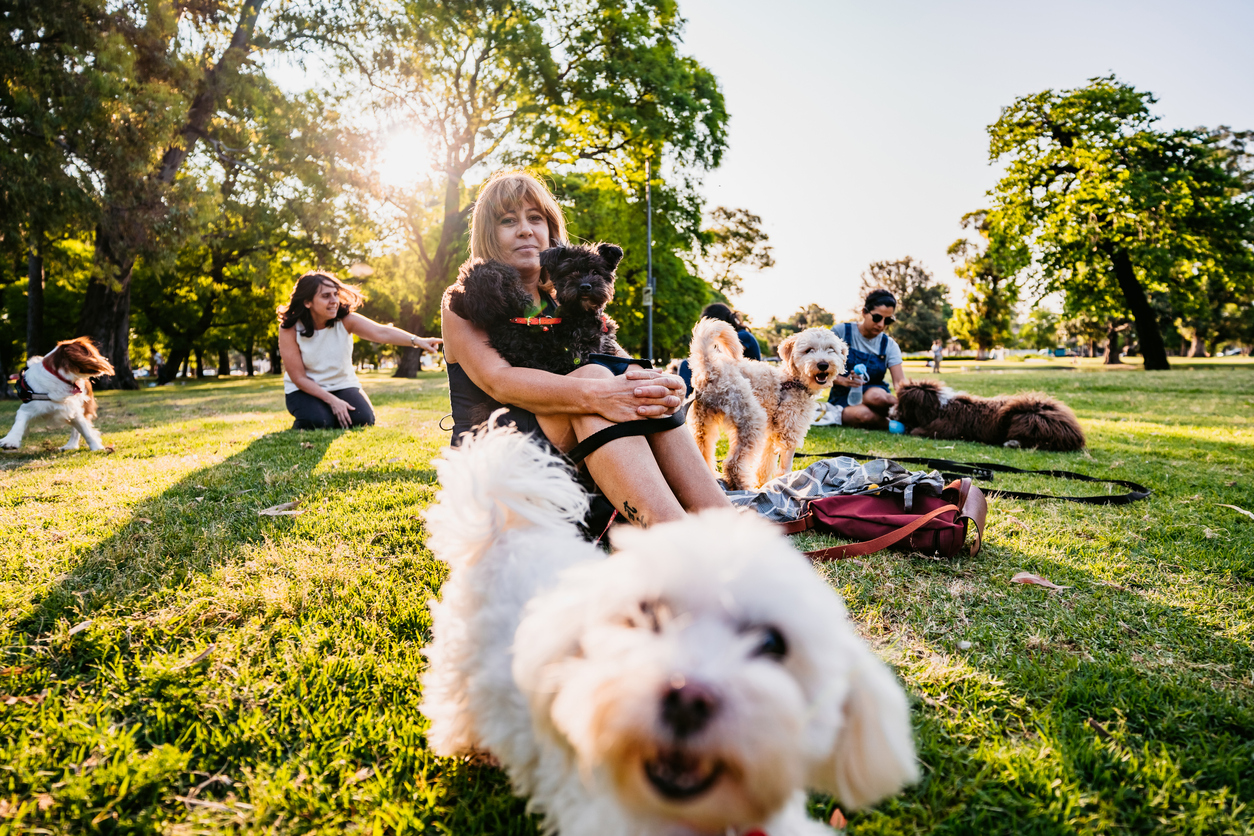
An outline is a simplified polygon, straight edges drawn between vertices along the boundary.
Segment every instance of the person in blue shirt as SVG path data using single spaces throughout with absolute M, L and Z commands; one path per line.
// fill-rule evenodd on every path
M 865 300 L 860 321 L 840 323 L 831 328 L 849 346 L 849 354 L 846 362 L 847 374 L 833 379 L 828 403 L 840 408 L 839 423 L 844 426 L 883 430 L 890 429 L 888 412 L 897 402 L 884 378 L 887 373 L 894 387 L 900 387 L 905 381 L 901 351 L 897 343 L 885 332 L 895 322 L 896 300 L 891 291 L 881 288 L 870 291 Z M 849 390 L 859 382 L 852 374 L 852 368 L 861 363 L 867 368 L 868 378 L 864 384 L 862 404 L 848 405 Z
M 737 315 L 730 307 L 722 303 L 712 303 L 703 308 L 700 319 L 716 319 L 732 325 L 744 349 L 744 358 L 760 361 L 761 355 L 760 344 L 747 327 L 742 324 Z M 685 359 L 680 363 L 678 374 L 685 382 L 687 389 L 687 394 L 691 395 L 693 390 L 692 377 L 689 361 Z

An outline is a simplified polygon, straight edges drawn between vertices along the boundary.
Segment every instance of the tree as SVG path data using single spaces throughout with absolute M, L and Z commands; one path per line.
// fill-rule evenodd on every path
M 943 285 L 936 283 L 931 273 L 910 256 L 896 261 L 873 262 L 862 275 L 859 297 L 864 298 L 873 289 L 884 288 L 892 292 L 898 303 L 896 313 L 897 322 L 892 331 L 892 335 L 904 352 L 920 351 L 930 347 L 934 339 L 948 340 L 947 323 L 953 310 L 946 300 L 947 288 Z
M 731 296 L 741 291 L 743 279 L 739 272 L 746 269 L 758 271 L 768 269 L 775 264 L 768 236 L 761 228 L 761 218 L 745 209 L 731 209 L 720 206 L 711 211 L 712 226 L 702 233 L 702 249 L 712 273 L 710 283 L 717 292 Z
M 674 169 L 679 190 L 692 191 L 688 174 L 718 165 L 725 143 L 726 110 L 714 76 L 692 59 L 678 53 L 683 20 L 670 0 L 595 0 L 577 5 L 549 0 L 462 2 L 407 0 L 401 19 L 379 18 L 375 53 L 363 54 L 356 42 L 339 43 L 348 61 L 367 75 L 378 104 L 427 139 L 440 196 L 437 206 L 396 196 L 392 202 L 417 217 L 410 240 L 425 269 L 424 284 L 402 311 L 402 327 L 421 333 L 436 326 L 441 294 L 465 255 L 464 238 L 473 193 L 465 185 L 466 174 L 477 166 L 523 164 L 555 170 L 594 166 L 611 173 L 624 192 L 642 192 L 644 161 L 652 160 L 655 177 L 667 161 Z M 405 350 L 396 375 L 411 376 L 418 368 L 419 352 Z M 699 232 L 700 202 L 680 198 L 690 209 L 691 238 Z M 424 217 L 434 208 L 438 218 L 433 228 Z
M 1220 253 L 1240 262 L 1249 258 L 1253 210 L 1240 178 L 1232 172 L 1232 159 L 1221 152 L 1218 138 L 1196 131 L 1156 132 L 1149 109 L 1155 98 L 1111 77 L 1093 78 L 1086 87 L 1058 92 L 1051 90 L 1017 99 L 990 128 L 990 159 L 1004 163 L 1007 172 L 992 192 L 999 226 L 1037 252 L 1045 290 L 1060 290 L 1080 298 L 1067 304 L 1076 311 L 1094 297 L 1119 303 L 1120 317 L 1134 321 L 1146 369 L 1170 368 L 1152 296 L 1172 293 L 1170 274 L 1179 262 L 1197 261 L 1205 253 Z M 1175 291 L 1194 295 L 1196 289 L 1186 284 Z
M 1019 297 L 1019 286 L 1014 276 L 1029 262 L 1026 247 L 1008 240 L 995 226 L 986 209 L 963 215 L 962 227 L 974 230 L 982 240 L 980 244 L 965 238 L 959 239 L 950 246 L 948 252 L 955 263 L 955 274 L 969 283 L 965 307 L 954 312 L 948 321 L 948 328 L 953 337 L 976 349 L 982 359 L 990 348 L 1007 342 L 1012 338 L 1013 312 Z
M 1058 345 L 1059 341 L 1060 320 L 1057 314 L 1045 308 L 1035 306 L 1019 330 L 1019 339 L 1027 347 L 1039 350 L 1044 349 L 1052 350 Z

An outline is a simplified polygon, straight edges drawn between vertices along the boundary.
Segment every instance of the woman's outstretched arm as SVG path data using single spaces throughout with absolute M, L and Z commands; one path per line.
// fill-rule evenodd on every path
M 405 347 L 415 347 L 435 354 L 443 340 L 439 338 L 423 338 L 398 328 L 376 322 L 356 312 L 347 315 L 342 321 L 347 331 L 366 341 Z

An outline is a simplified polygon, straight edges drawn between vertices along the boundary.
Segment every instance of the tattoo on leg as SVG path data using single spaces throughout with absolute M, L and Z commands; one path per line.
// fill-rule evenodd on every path
M 641 520 L 639 510 L 626 501 L 623 501 L 623 514 L 627 521 L 634 525 L 639 524 Z

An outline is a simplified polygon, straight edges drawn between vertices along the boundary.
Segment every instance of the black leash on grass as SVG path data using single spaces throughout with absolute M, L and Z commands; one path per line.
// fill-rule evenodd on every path
M 947 480 L 967 476 L 984 481 L 993 481 L 995 473 L 1030 474 L 1094 483 L 1114 484 L 1129 489 L 1128 493 L 1113 495 L 1075 496 L 1062 496 L 993 489 L 984 491 L 986 496 L 1033 500 L 1049 499 L 1096 505 L 1123 505 L 1148 498 L 1153 493 L 1149 488 L 1129 480 L 1099 478 L 1064 470 L 1029 470 L 996 463 L 967 463 L 935 458 L 905 457 L 895 458 L 837 451 L 838 452 L 810 453 L 797 452 L 795 456 L 827 458 L 847 457 L 859 460 L 881 458 L 900 463 L 918 464 L 940 471 Z

